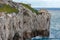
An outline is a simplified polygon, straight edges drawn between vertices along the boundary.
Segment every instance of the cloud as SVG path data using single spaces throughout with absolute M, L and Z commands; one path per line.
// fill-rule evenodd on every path
M 60 2 L 59 0 L 13 0 L 17 2 L 22 2 L 31 4 L 32 7 L 48 7 L 49 8 L 51 7 L 58 8 L 56 7 L 60 8 L 60 4 L 59 6 Z

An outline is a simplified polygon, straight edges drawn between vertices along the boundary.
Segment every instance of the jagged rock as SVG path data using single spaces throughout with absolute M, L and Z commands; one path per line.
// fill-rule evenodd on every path
M 29 39 L 36 36 L 42 36 L 43 38 L 44 36 L 49 36 L 49 29 L 50 29 L 50 14 L 46 10 L 41 10 L 39 11 L 40 13 L 37 15 L 35 13 L 30 10 L 28 8 L 26 8 L 23 5 L 19 5 L 19 3 L 16 4 L 16 5 L 11 2 L 9 5 L 12 5 L 12 6 L 14 5 L 19 8 L 18 9 L 19 11 L 17 15 L 16 13 L 7 14 L 5 12 L 0 12 L 0 40 L 25 40 L 25 39 Z M 11 3 L 12 3 L 12 4 Z M 13 5 L 12 4 L 13 4 Z M 43 34 L 42 33 L 43 33 Z
M 0 0 L 0 3 L 5 4 L 9 4 L 8 1 L 13 1 L 11 0 Z

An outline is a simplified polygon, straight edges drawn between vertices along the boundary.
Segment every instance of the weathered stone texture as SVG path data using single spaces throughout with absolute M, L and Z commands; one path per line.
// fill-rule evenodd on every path
M 19 5 L 18 10 L 19 8 L 19 13 L 18 14 L 14 13 L 9 14 L 5 14 L 5 12 L 0 12 L 0 40 L 23 40 L 37 36 L 43 36 L 41 37 L 45 36 L 49 36 L 50 22 L 50 15 L 47 11 L 43 10 L 40 10 L 40 13 L 37 15 L 27 8 L 26 8 L 21 5 Z

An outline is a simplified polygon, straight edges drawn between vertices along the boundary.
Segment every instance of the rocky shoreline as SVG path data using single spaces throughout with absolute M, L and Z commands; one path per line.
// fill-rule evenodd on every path
M 48 13 L 49 12 L 43 9 L 39 10 L 39 14 L 38 15 L 34 12 L 33 12 L 27 8 L 26 8 L 22 5 L 18 3 L 12 2 L 8 2 L 9 5 L 13 7 L 15 6 L 15 8 L 16 8 L 20 11 L 16 14 L 15 12 L 11 13 L 7 13 L 6 15 L 6 12 L 0 12 L 0 40 L 24 40 L 29 39 L 33 37 L 40 36 L 45 37 L 49 37 L 49 33 L 50 29 L 49 31 L 50 27 L 50 14 Z

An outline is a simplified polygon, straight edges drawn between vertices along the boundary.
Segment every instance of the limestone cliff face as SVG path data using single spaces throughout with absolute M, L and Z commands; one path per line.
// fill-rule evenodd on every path
M 37 36 L 43 36 L 41 37 L 48 36 L 49 36 L 50 20 L 50 14 L 45 10 L 40 10 L 38 16 L 37 14 L 32 12 L 32 11 L 27 8 L 26 8 L 22 5 L 20 4 L 19 6 L 19 3 L 13 4 L 12 2 L 8 2 L 11 3 L 8 5 L 15 6 L 19 11 L 17 14 L 13 12 L 14 13 L 7 14 L 4 12 L 0 12 L 0 40 L 23 40 Z
M 8 1 L 13 1 L 11 0 L 0 0 L 0 3 L 4 4 L 2 3 L 8 4 Z

